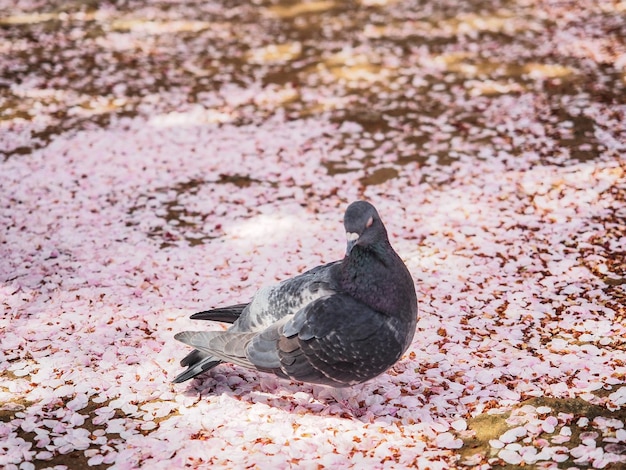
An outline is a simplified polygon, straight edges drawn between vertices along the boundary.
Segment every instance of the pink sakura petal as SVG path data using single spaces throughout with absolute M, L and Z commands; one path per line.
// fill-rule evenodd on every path
M 456 431 L 463 431 L 467 429 L 467 423 L 464 419 L 460 419 L 452 422 L 451 425 Z
M 498 439 L 504 443 L 511 443 L 516 441 L 520 438 L 526 436 L 527 430 L 522 426 L 517 427 L 508 430 L 503 434 Z
M 91 466 L 101 465 L 104 461 L 104 456 L 100 454 L 98 454 L 89 458 L 87 462 L 88 465 Z
M 544 432 L 549 433 L 553 433 L 555 430 L 555 426 L 558 425 L 558 420 L 557 418 L 553 416 L 549 416 L 542 422 L 541 426 Z
M 626 454 L 626 444 L 610 443 L 604 446 L 605 453 L 606 452 L 608 452 L 616 454 L 622 455 Z
M 513 465 L 517 465 L 522 462 L 522 458 L 518 452 L 508 449 L 503 449 L 498 452 L 498 457 L 507 463 Z
M 448 449 L 458 449 L 463 446 L 463 442 L 461 439 L 455 438 L 453 434 L 449 432 L 445 432 L 437 436 L 435 441 L 438 447 Z
M 596 439 L 597 439 L 599 435 L 597 432 L 591 431 L 589 432 L 584 432 L 580 434 L 579 438 L 583 444 L 587 445 L 591 445 L 595 447 Z
M 569 459 L 569 455 L 566 453 L 556 453 L 552 455 L 552 460 L 553 460 L 558 463 L 561 463 L 566 461 Z
M 66 405 L 70 410 L 77 411 L 84 408 L 88 403 L 88 398 L 86 394 L 77 394 L 73 399 L 69 401 Z
M 506 444 L 502 441 L 498 439 L 490 439 L 489 442 L 490 446 L 496 449 L 502 449 L 505 445 Z

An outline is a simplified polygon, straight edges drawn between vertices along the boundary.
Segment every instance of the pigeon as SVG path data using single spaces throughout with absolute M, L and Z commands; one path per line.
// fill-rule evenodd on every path
M 195 348 L 180 363 L 186 369 L 174 379 L 175 383 L 183 382 L 224 362 L 275 375 L 283 379 L 341 388 L 363 383 L 385 372 L 399 360 L 413 340 L 417 319 L 417 300 L 414 282 L 406 266 L 390 244 L 386 229 L 375 207 L 367 201 L 357 201 L 349 204 L 344 216 L 347 244 L 345 257 L 341 260 L 322 265 L 272 286 L 260 288 L 249 302 L 196 313 L 191 318 L 232 324 L 228 329 L 221 331 L 184 331 L 175 335 L 175 339 Z

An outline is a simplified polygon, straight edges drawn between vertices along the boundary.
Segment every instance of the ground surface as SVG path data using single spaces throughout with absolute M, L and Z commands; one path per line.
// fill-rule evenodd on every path
M 1 0 L 0 7 L 0 300 L 0 465 L 4 468 L 216 468 L 416 467 L 423 468 L 622 468 L 626 463 L 626 328 L 625 323 L 626 251 L 626 2 L 568 0 L 291 2 L 133 1 L 114 3 L 70 1 Z M 392 370 L 370 383 L 342 392 L 284 382 L 224 364 L 199 380 L 176 386 L 170 383 L 188 349 L 173 340 L 173 333 L 194 326 L 187 315 L 200 309 L 247 300 L 260 286 L 343 256 L 344 244 L 341 217 L 348 202 L 367 197 L 379 208 L 394 244 L 415 277 L 420 309 L 418 331 L 410 351 Z

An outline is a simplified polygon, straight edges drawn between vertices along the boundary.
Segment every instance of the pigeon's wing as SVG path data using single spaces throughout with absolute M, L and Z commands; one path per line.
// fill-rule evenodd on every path
M 255 369 L 255 367 L 246 357 L 245 350 L 247 345 L 256 333 L 235 333 L 228 331 L 185 331 L 175 335 L 175 339 L 189 345 L 194 347 L 200 354 L 204 354 L 219 362 L 224 361 L 243 366 L 248 368 Z
M 333 268 L 337 262 L 319 266 L 278 284 L 260 289 L 249 304 L 239 304 L 196 313 L 190 318 L 233 323 L 222 339 L 230 337 L 233 342 L 231 346 L 237 343 L 234 338 L 238 338 L 242 346 L 250 339 L 246 336 L 237 336 L 238 333 L 260 332 L 285 318 L 291 316 L 307 304 L 316 299 L 333 294 Z M 245 362 L 245 355 L 231 357 L 213 337 L 226 332 L 207 332 L 207 338 L 198 333 L 192 336 L 187 331 L 175 336 L 179 340 L 192 346 L 199 345 L 195 350 L 185 357 L 181 363 L 186 369 L 174 379 L 175 383 L 182 382 L 216 366 L 223 360 L 254 368 L 254 365 Z M 205 343 L 211 336 L 212 344 Z
M 195 313 L 189 318 L 193 319 L 214 321 L 228 323 L 234 323 L 241 315 L 244 309 L 250 304 L 246 303 L 217 308 L 205 311 Z
M 264 287 L 257 292 L 250 303 L 243 312 L 230 330 L 241 332 L 262 331 L 284 318 L 294 314 L 308 304 L 317 299 L 334 294 L 336 291 L 334 277 L 339 261 L 314 268 L 306 272 L 272 286 Z
M 296 380 L 342 387 L 364 382 L 384 372 L 398 360 L 402 352 L 401 340 L 403 333 L 399 330 L 399 322 L 375 311 L 364 304 L 345 294 L 338 294 L 319 299 L 309 304 L 295 315 L 271 327 L 251 339 L 246 348 L 247 359 L 259 369 L 271 371 L 280 376 L 287 376 Z

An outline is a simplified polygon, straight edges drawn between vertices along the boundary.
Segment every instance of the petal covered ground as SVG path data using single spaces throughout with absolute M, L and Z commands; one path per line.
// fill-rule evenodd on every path
M 124 6 L 49 1 L 44 9 L 35 2 L 0 2 L 0 151 L 0 304 L 0 465 L 7 468 L 116 468 L 247 467 L 274 468 L 353 467 L 486 468 L 521 465 L 537 468 L 618 468 L 626 463 L 626 156 L 626 9 L 623 2 L 536 2 L 357 2 L 349 8 L 339 2 L 257 2 L 238 6 L 225 2 L 132 2 Z M 170 384 L 187 349 L 173 340 L 174 333 L 194 326 L 187 316 L 200 309 L 248 300 L 258 287 L 343 256 L 345 242 L 341 221 L 346 204 L 362 197 L 375 204 L 389 229 L 391 241 L 415 277 L 421 314 L 413 346 L 399 364 L 372 382 L 342 392 L 283 381 L 224 364 L 199 380 L 176 386 Z

